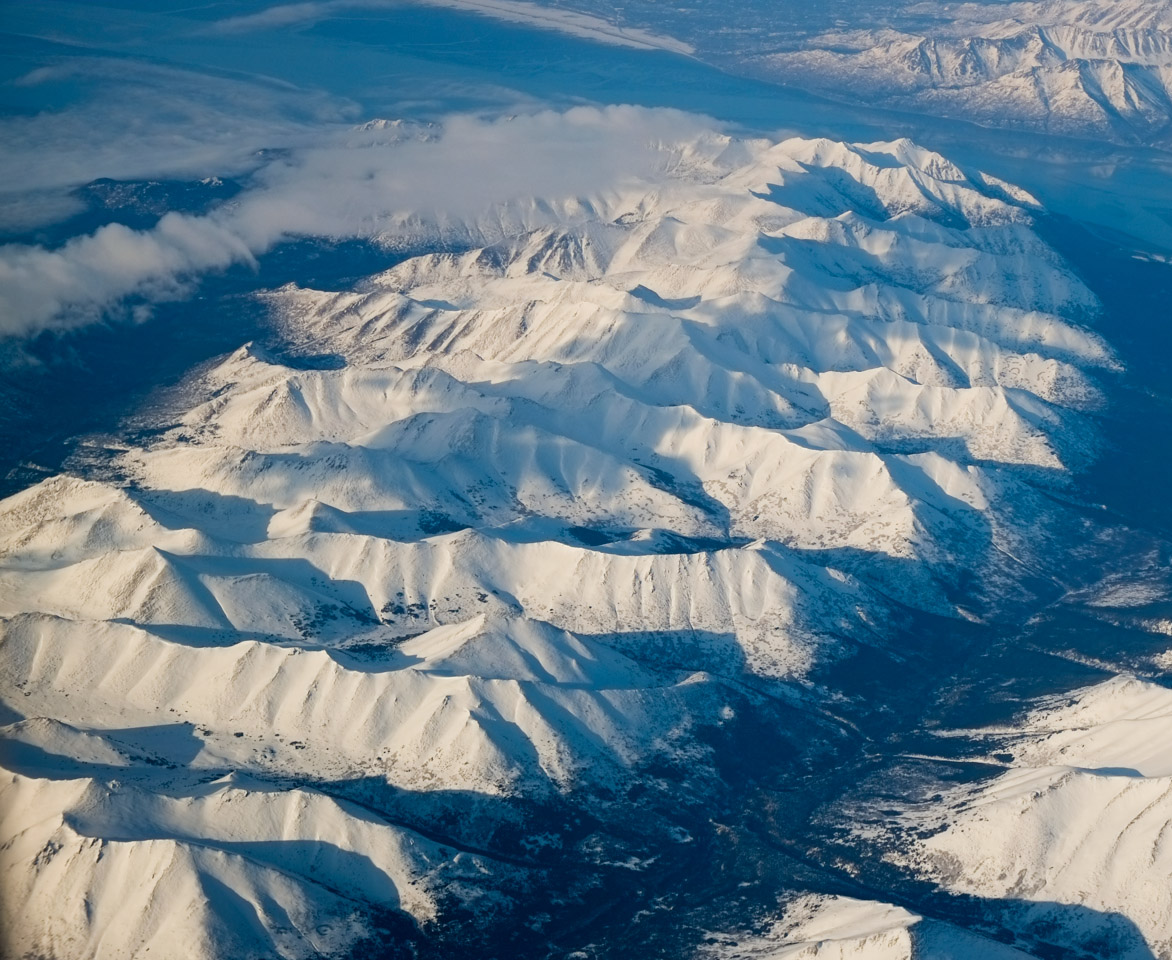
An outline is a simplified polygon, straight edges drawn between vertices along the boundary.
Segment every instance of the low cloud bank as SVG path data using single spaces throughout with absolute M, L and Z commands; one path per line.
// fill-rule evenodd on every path
M 605 109 L 581 108 L 492 121 L 456 116 L 439 128 L 370 125 L 341 134 L 323 134 L 321 142 L 270 163 L 256 174 L 251 189 L 204 217 L 167 213 L 152 230 L 138 231 L 112 224 L 54 250 L 22 245 L 0 246 L 0 336 L 30 336 L 47 329 L 63 329 L 101 319 L 109 309 L 129 297 L 163 299 L 182 295 L 185 285 L 202 273 L 251 262 L 284 240 L 296 237 L 358 238 L 385 235 L 405 219 L 436 223 L 476 219 L 499 205 L 531 198 L 583 197 L 627 183 L 665 178 L 674 155 L 665 145 L 692 139 L 709 125 L 699 118 L 673 111 L 611 106 Z
M 166 299 L 181 295 L 186 288 L 184 281 L 195 274 L 253 260 L 253 252 L 238 234 L 211 219 L 168 213 L 150 232 L 136 231 L 118 224 L 110 224 L 87 236 L 75 238 L 58 250 L 12 245 L 0 248 L 0 334 L 26 336 L 51 328 L 66 328 L 100 320 L 107 306 L 133 293 L 152 299 Z

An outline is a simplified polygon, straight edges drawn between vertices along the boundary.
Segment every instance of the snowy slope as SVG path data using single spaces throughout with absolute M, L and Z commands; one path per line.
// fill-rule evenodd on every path
M 723 960 L 848 960 L 853 957 L 868 960 L 1025 960 L 1028 955 L 1005 945 L 940 922 L 926 920 L 896 905 L 839 896 L 805 895 L 787 904 L 781 916 L 760 933 L 721 934 L 702 955 Z
M 577 0 L 568 6 L 615 24 L 665 33 L 690 46 L 695 57 L 729 70 L 844 100 L 1011 129 L 1019 129 L 1129 144 L 1167 145 L 1172 137 L 1172 4 L 1164 0 L 832 0 L 820 4 L 747 2 L 732 6 L 710 1 L 672 8 L 646 0 L 615 4 L 606 0 Z M 547 4 L 561 11 L 567 4 Z
M 310 957 L 339 954 L 370 935 L 370 907 L 403 911 L 425 920 L 435 907 L 418 883 L 454 853 L 309 790 L 281 790 L 232 775 L 197 787 L 188 794 L 159 793 L 115 780 L 57 779 L 58 770 L 45 779 L 5 772 L 0 787 L 6 842 L 0 857 L 5 883 L 3 918 L 9 955 L 133 957 L 154 953 L 170 957 Z M 29 726 L 44 721 L 27 721 L 3 732 L 22 745 Z M 57 736 L 55 746 L 69 748 L 68 737 Z M 74 738 L 94 737 L 71 730 Z
M 1172 957 L 1172 892 L 1167 881 L 1172 869 L 1172 849 L 1167 840 L 1172 822 L 1172 691 L 1150 682 L 1121 676 L 1043 705 L 1006 738 L 1005 731 L 989 733 L 1013 753 L 1007 770 L 999 777 L 948 792 L 939 802 L 905 813 L 906 822 L 928 832 L 896 857 L 952 891 L 1038 903 L 1026 916 L 1040 930 L 1059 915 L 1049 904 L 1071 904 L 1121 916 L 1134 925 L 1118 924 L 1111 944 L 1094 940 L 1078 945 L 1116 957 Z M 1066 918 L 1058 923 L 1069 943 L 1078 944 L 1079 929 Z M 1102 928 L 1088 925 L 1086 936 L 1102 936 Z
M 730 721 L 750 698 L 770 696 L 791 712 L 794 739 L 829 717 L 817 671 L 865 646 L 884 647 L 902 602 L 944 617 L 965 618 L 981 590 L 1010 604 L 1022 570 L 1048 561 L 1002 523 L 1007 500 L 1034 503 L 1029 482 L 1057 483 L 1094 445 L 1083 415 L 1098 403 L 1097 372 L 1115 367 L 1107 347 L 1078 323 L 1096 308 L 1089 293 L 1030 230 L 1031 198 L 908 143 L 757 142 L 713 134 L 660 146 L 668 176 L 656 183 L 622 180 L 597 195 L 511 204 L 459 225 L 412 222 L 412 241 L 463 238 L 459 251 L 418 254 L 344 294 L 286 287 L 268 295 L 287 337 L 287 354 L 245 344 L 187 382 L 180 406 L 131 439 L 90 478 L 56 476 L 0 503 L 1 696 L 9 714 L 3 858 L 15 944 L 65 957 L 136 956 L 150 944 L 181 941 L 193 957 L 334 954 L 371 936 L 379 909 L 425 921 L 448 902 L 508 885 L 499 864 L 445 847 L 334 796 L 347 784 L 415 808 L 414 822 L 490 799 L 539 801 L 619 795 L 636 783 L 669 784 L 681 802 L 715 788 L 711 750 L 700 734 Z
M 1056 2 L 952 3 L 908 6 L 886 22 L 871 26 L 866 13 L 848 28 L 838 27 L 803 39 L 800 49 L 763 54 L 753 62 L 766 73 L 838 94 L 996 126 L 1016 126 L 1078 136 L 1102 137 L 1123 142 L 1166 142 L 1172 131 L 1172 7 L 1162 2 Z

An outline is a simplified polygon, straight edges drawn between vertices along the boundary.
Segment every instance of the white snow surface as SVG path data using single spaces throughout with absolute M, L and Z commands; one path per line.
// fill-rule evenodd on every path
M 627 29 L 638 27 L 688 43 L 697 58 L 734 71 L 847 100 L 991 126 L 1130 144 L 1167 146 L 1172 140 L 1172 3 L 1167 0 L 829 0 L 820 4 L 747 1 L 731 6 L 711 0 L 674 8 L 646 0 L 572 0 L 569 7 Z M 552 13 L 568 6 L 564 1 L 545 5 Z
M 716 960 L 913 960 L 1025 960 L 1028 954 L 945 923 L 926 920 L 906 909 L 886 903 L 827 895 L 804 895 L 786 904 L 781 916 L 760 932 L 717 935 L 701 955 Z
M 420 880 L 455 853 L 307 789 L 280 790 L 233 775 L 205 784 L 187 796 L 162 795 L 112 780 L 31 778 L 5 771 L 0 774 L 0 826 L 7 840 L 0 852 L 6 892 L 0 910 L 11 955 L 137 957 L 150 953 L 179 958 L 315 957 L 343 951 L 366 932 L 355 905 L 373 899 L 426 920 L 434 908 Z M 8 728 L 4 733 L 18 739 L 21 731 Z
M 1011 732 L 1007 747 L 1013 758 L 1003 776 L 948 791 L 941 801 L 905 812 L 904 821 L 930 833 L 894 857 L 955 892 L 1038 903 L 1036 918 L 1044 922 L 1047 904 L 1074 905 L 1125 917 L 1143 935 L 1140 944 L 1118 931 L 1118 941 L 1095 947 L 1114 957 L 1172 957 L 1172 844 L 1172 690 L 1125 675 L 1044 703 Z M 1077 921 L 1067 914 L 1063 926 L 1077 930 Z M 989 731 L 1004 743 L 1007 731 Z
M 1093 371 L 1114 365 L 1106 346 L 1073 320 L 1094 308 L 1090 295 L 1030 230 L 1031 200 L 904 141 L 855 146 L 825 141 L 746 142 L 715 134 L 662 148 L 669 177 L 653 185 L 626 180 L 592 197 L 535 198 L 461 225 L 413 223 L 413 238 L 463 236 L 463 250 L 416 255 L 344 294 L 288 287 L 270 294 L 295 352 L 327 358 L 307 363 L 245 345 L 187 383 L 184 407 L 155 436 L 129 445 L 101 480 L 56 476 L 0 503 L 0 698 L 18 719 L 4 730 L 3 921 L 18 952 L 66 957 L 139 957 L 150 944 L 179 944 L 189 957 L 304 956 L 340 951 L 365 936 L 362 903 L 427 918 L 469 859 L 320 792 L 311 785 L 367 777 L 404 790 L 526 797 L 629 781 L 652 758 L 706 764 L 691 732 L 728 714 L 727 685 L 750 675 L 813 699 L 807 677 L 819 661 L 883 639 L 886 601 L 835 558 L 848 555 L 911 565 L 901 580 L 926 610 L 962 615 L 932 577 L 962 550 L 976 571 L 997 546 L 999 503 L 1020 470 L 1059 474 L 1085 453 L 1078 412 L 1098 402 Z
M 1040 0 L 1036 2 L 985 2 L 906 4 L 889 18 L 866 15 L 803 39 L 798 49 L 764 53 L 752 61 L 759 69 L 802 84 L 903 109 L 911 109 L 998 126 L 1014 126 L 1061 134 L 1136 142 L 1167 142 L 1172 133 L 1172 5 L 1164 0 Z

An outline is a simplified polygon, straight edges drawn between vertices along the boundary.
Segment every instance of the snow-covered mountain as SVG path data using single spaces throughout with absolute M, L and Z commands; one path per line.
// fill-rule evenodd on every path
M 1168 728 L 1172 720 L 1172 692 L 1156 683 L 1120 676 L 1069 695 L 1050 698 L 1016 728 L 983 732 L 998 748 L 996 755 L 1007 769 L 1000 777 L 953 788 L 929 803 L 907 809 L 899 825 L 915 840 L 892 857 L 952 891 L 985 897 L 1021 900 L 1022 928 L 1062 930 L 1069 946 L 1095 956 L 1167 958 L 1172 955 L 1172 896 L 1167 883 L 1170 853 L 1168 843 L 1172 754 L 1168 747 Z M 1074 905 L 1128 918 L 1113 929 L 1090 923 L 1083 932 L 1062 916 L 1062 905 Z
M 1080 2 L 1050 0 L 1033 3 L 966 3 L 912 6 L 899 13 L 888 26 L 837 28 L 806 38 L 799 49 L 763 54 L 757 62 L 762 70 L 835 94 L 997 126 L 1019 127 L 1127 142 L 1166 142 L 1172 127 L 1172 6 L 1158 2 Z
M 917 784 L 925 798 L 905 805 L 863 789 L 858 796 L 864 814 L 848 826 L 876 857 L 934 885 L 945 895 L 997 906 L 996 922 L 983 924 L 986 931 L 1012 929 L 1019 950 L 938 919 L 928 919 L 889 903 L 839 896 L 807 895 L 794 898 L 756 929 L 721 931 L 704 954 L 722 959 L 878 957 L 883 958 L 1002 958 L 1059 955 L 1147 960 L 1172 957 L 1172 894 L 1168 889 L 1170 795 L 1168 729 L 1172 719 L 1172 692 L 1159 683 L 1122 675 L 1067 694 L 1046 697 L 1016 725 L 972 731 L 945 731 L 943 736 L 983 742 L 986 750 L 967 761 L 1002 768 L 1001 774 L 951 784 Z
M 840 896 L 804 895 L 786 904 L 781 916 L 762 931 L 745 931 L 714 937 L 699 955 L 717 960 L 847 960 L 854 957 L 875 960 L 1027 960 L 1029 954 L 946 923 L 927 920 L 903 908 L 889 904 Z
M 1097 634 L 1128 630 L 1129 645 L 1115 638 L 1099 647 L 1109 655 L 1129 657 L 1135 673 L 1067 647 L 1072 635 L 1059 629 L 1051 656 L 1067 658 L 1098 679 L 1074 690 L 1031 698 L 1029 708 L 1007 723 L 971 729 L 940 727 L 925 737 L 926 752 L 906 754 L 884 773 L 891 791 L 880 799 L 868 785 L 832 816 L 873 858 L 934 886 L 939 897 L 999 905 L 998 923 L 1013 930 L 1030 951 L 1055 950 L 1073 956 L 1165 959 L 1172 956 L 1172 900 L 1168 887 L 1169 776 L 1172 770 L 1167 727 L 1172 723 L 1172 692 L 1167 688 L 1169 593 L 1159 561 L 1147 569 L 1141 564 L 1067 596 L 1033 622 L 1080 623 Z M 1040 651 L 1027 636 L 1017 638 L 1018 656 Z M 909 762 L 936 775 L 908 776 Z
M 340 955 L 463 910 L 487 926 L 509 916 L 511 892 L 538 881 L 544 848 L 619 869 L 645 868 L 588 840 L 574 841 L 533 811 L 574 803 L 600 821 L 638 804 L 702 805 L 718 791 L 722 759 L 710 736 L 765 701 L 786 715 L 771 748 L 809 758 L 831 749 L 842 695 L 825 687 L 822 670 L 868 649 L 887 657 L 895 625 L 917 612 L 957 623 L 998 618 L 1030 594 L 1029 576 L 1053 563 L 1031 530 L 1067 516 L 1055 493 L 1095 444 L 1084 414 L 1100 402 L 1096 376 L 1116 366 L 1107 345 L 1082 325 L 1096 301 L 1031 229 L 1032 198 L 905 141 L 854 146 L 823 140 L 752 141 L 713 134 L 659 145 L 667 177 L 621 180 L 591 196 L 532 198 L 460 223 L 419 221 L 387 243 L 431 247 L 342 294 L 288 286 L 265 295 L 284 331 L 282 352 L 247 344 L 202 371 L 77 476 L 54 476 L 0 503 L 0 602 L 4 727 L 3 918 L 13 955 L 132 957 L 178 943 L 190 958 Z
M 605 0 L 576 0 L 569 4 L 540 4 L 547 9 L 573 8 L 620 25 L 657 30 L 689 45 L 695 57 L 726 70 L 821 93 L 837 100 L 878 105 L 898 111 L 975 122 L 982 125 L 1130 144 L 1167 145 L 1172 137 L 1172 6 L 1165 0 L 874 0 L 835 0 L 819 4 L 702 2 L 672 9 L 646 0 L 616 5 Z

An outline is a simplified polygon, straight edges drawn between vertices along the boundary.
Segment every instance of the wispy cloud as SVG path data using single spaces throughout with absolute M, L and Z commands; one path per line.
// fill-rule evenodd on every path
M 620 26 L 601 18 L 578 12 L 543 6 L 523 0 L 414 0 L 419 4 L 457 9 L 542 29 L 560 32 L 599 42 L 639 49 L 660 49 L 687 55 L 695 52 L 690 45 L 679 40 L 635 28 Z M 214 29 L 221 32 L 240 32 L 276 28 L 321 20 L 329 17 L 403 6 L 402 0 L 322 0 L 274 6 L 254 14 L 224 19 L 216 23 Z
M 663 180 L 674 155 L 669 146 L 695 137 L 708 122 L 676 111 L 615 107 L 540 113 L 495 121 L 456 116 L 421 137 L 419 129 L 390 127 L 323 133 L 318 141 L 269 164 L 255 175 L 252 187 L 227 205 L 203 217 L 169 213 L 152 230 L 136 231 L 112 224 L 55 250 L 14 244 L 0 248 L 0 333 L 19 336 L 91 322 L 126 297 L 162 298 L 181 294 L 185 282 L 205 272 L 252 261 L 285 239 L 298 236 L 376 237 L 421 224 L 494 222 L 493 208 L 529 198 L 585 197 L 635 181 Z
M 255 77 L 219 76 L 130 59 L 98 57 L 70 58 L 29 72 L 13 83 L 35 102 L 41 96 L 47 108 L 0 118 L 0 229 L 19 229 L 51 221 L 70 210 L 67 190 L 95 179 L 198 178 L 210 175 L 230 175 L 256 167 L 259 149 L 303 146 L 319 138 L 324 127 L 350 125 L 358 115 L 358 106 L 337 97 Z M 81 98 L 71 94 L 77 89 L 86 92 Z
M 322 0 L 322 2 L 308 2 L 288 4 L 270 7 L 257 13 L 225 18 L 214 23 L 212 28 L 215 32 L 232 33 L 269 29 L 304 23 L 311 23 L 348 10 L 362 9 L 363 4 L 344 0 Z M 377 6 L 373 1 L 367 7 Z

